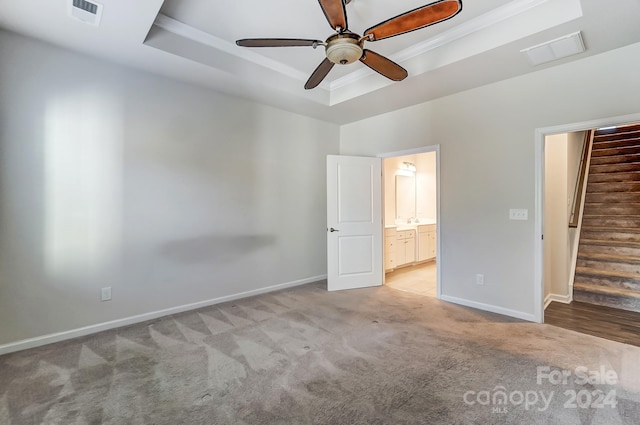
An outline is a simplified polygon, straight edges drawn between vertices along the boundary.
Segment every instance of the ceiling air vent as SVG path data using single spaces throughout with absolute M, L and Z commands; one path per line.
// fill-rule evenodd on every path
M 570 34 L 520 51 L 527 55 L 531 63 L 535 66 L 545 63 L 584 52 L 585 48 L 580 31 Z
M 81 21 L 95 26 L 99 25 L 102 13 L 103 5 L 91 1 L 81 0 L 69 0 L 70 4 L 69 13 L 71 17 Z

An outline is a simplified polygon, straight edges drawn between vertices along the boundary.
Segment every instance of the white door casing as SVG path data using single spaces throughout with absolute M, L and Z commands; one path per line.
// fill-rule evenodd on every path
M 327 207 L 328 291 L 360 288 L 382 285 L 383 275 L 382 186 L 382 160 L 378 158 L 328 155 L 327 160 Z

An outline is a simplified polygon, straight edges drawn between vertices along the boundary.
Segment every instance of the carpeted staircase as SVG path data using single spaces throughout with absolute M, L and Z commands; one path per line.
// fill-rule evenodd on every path
M 574 300 L 640 312 L 640 125 L 618 127 L 614 130 L 600 130 L 595 133 L 593 144 L 578 253 L 578 258 L 574 282 Z

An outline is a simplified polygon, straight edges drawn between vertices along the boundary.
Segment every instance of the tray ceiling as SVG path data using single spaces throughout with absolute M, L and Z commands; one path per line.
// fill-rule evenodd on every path
M 233 2 L 194 0 L 144 0 L 137 2 L 100 1 L 104 4 L 101 26 L 93 27 L 71 19 L 67 14 L 68 0 L 24 0 L 17 2 L 1 0 L 0 27 L 95 56 L 250 99 L 295 112 L 338 123 L 347 123 L 471 88 L 579 59 L 640 41 L 640 28 L 637 24 L 640 8 L 639 0 L 616 0 L 614 9 L 609 2 L 594 0 L 463 0 L 463 11 L 449 21 L 389 39 L 366 43 L 366 47 L 395 61 L 408 70 L 410 76 L 402 82 L 392 82 L 359 63 L 335 67 L 321 85 L 312 91 L 303 89 L 305 81 L 324 57 L 324 47 L 262 48 L 244 48 L 234 45 L 238 38 L 279 37 L 325 39 L 333 33 L 316 0 L 240 0 Z M 384 20 L 425 4 L 424 0 L 352 0 L 347 6 L 349 29 L 358 33 Z M 572 33 L 580 30 L 586 46 L 586 52 L 534 68 L 520 50 Z

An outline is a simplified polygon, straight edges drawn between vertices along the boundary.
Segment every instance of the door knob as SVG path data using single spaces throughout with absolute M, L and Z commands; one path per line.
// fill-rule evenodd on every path
M 333 227 L 330 228 L 330 232 L 334 233 L 332 232 L 336 232 L 340 231 L 338 229 L 334 229 Z

